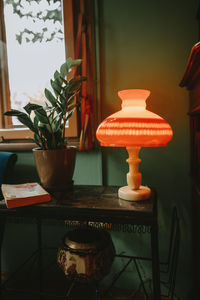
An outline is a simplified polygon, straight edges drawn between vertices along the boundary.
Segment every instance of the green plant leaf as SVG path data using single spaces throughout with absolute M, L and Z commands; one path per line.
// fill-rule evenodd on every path
M 62 97 L 60 97 L 60 103 L 62 107 L 62 113 L 64 114 L 65 113 L 66 101 L 66 97 L 65 99 L 62 95 Z
M 41 148 L 42 146 L 41 139 L 38 134 L 35 133 L 34 135 L 34 139 L 38 145 L 40 145 Z
M 54 81 L 59 87 L 60 85 L 60 90 L 62 90 L 62 87 L 63 82 L 62 78 L 60 83 L 60 80 L 56 79 Z
M 74 108 L 70 113 L 68 113 L 65 119 L 66 121 L 71 117 L 75 110 Z
M 26 114 L 18 110 L 12 109 L 11 110 L 4 113 L 4 115 L 9 116 L 19 116 L 26 115 Z
M 27 139 L 33 142 L 39 146 L 41 149 L 42 145 L 39 143 L 41 142 L 38 142 L 35 138 L 27 137 Z
M 59 96 L 60 93 L 62 88 L 59 84 L 51 79 L 50 82 L 52 87 L 54 91 L 56 96 Z
M 60 93 L 60 101 L 63 105 L 63 102 L 65 105 L 66 101 L 66 95 L 65 97 L 63 92 L 61 95 Z
M 80 59 L 72 60 L 72 59 L 70 56 L 69 59 L 68 57 L 66 61 L 60 68 L 60 73 L 63 78 L 71 71 L 71 67 L 77 66 L 81 64 L 82 60 Z
M 82 81 L 85 81 L 87 78 L 83 76 L 77 76 L 73 78 L 69 81 L 69 93 L 71 93 L 80 89 Z
M 60 69 L 60 73 L 63 78 L 68 74 L 69 70 L 69 69 L 67 61 L 65 63 L 61 65 Z
M 68 85 L 68 81 L 64 78 L 62 76 L 60 77 L 63 82 L 64 82 L 67 87 Z
M 37 115 L 35 115 L 33 121 L 34 127 L 37 128 L 38 128 L 39 119 L 38 119 Z
M 65 99 L 69 96 L 68 93 L 68 88 L 66 85 L 65 87 L 63 87 L 61 95 L 62 94 L 65 98 Z
M 63 80 L 61 78 L 61 77 L 60 73 L 56 70 L 54 74 L 54 78 L 57 82 L 58 80 L 61 86 L 63 82 Z
M 42 108 L 42 106 L 37 104 L 31 103 L 29 103 L 23 107 L 26 112 L 30 115 L 31 112 L 36 110 Z
M 60 118 L 55 118 L 52 123 L 52 128 L 53 132 L 57 132 L 60 128 Z
M 82 59 L 75 59 L 77 60 L 73 60 L 71 64 L 71 66 L 78 66 L 82 63 Z
M 68 72 L 71 71 L 70 69 L 73 61 L 71 57 L 70 57 L 66 59 L 66 63 L 68 68 Z
M 75 99 L 73 98 L 75 98 L 74 94 L 72 95 L 68 98 L 67 104 L 70 105 L 74 102 Z
M 40 132 L 43 137 L 48 140 L 48 139 L 52 139 L 51 129 L 50 131 L 49 126 L 50 125 L 44 124 L 40 124 L 38 127 Z
M 20 122 L 26 126 L 32 131 L 36 133 L 37 133 L 37 130 L 34 125 L 29 116 L 25 114 L 21 115 L 17 117 Z
M 34 134 L 34 138 L 36 142 L 37 141 L 38 144 L 40 144 L 41 149 L 45 150 L 46 148 L 47 150 L 46 143 L 46 139 L 42 136 L 37 135 L 39 134 Z
M 39 122 L 46 124 L 49 124 L 49 120 L 46 112 L 43 108 L 39 108 L 41 109 L 35 110 L 35 114 L 37 117 Z
M 55 106 L 57 101 L 56 100 L 56 99 L 51 92 L 50 90 L 49 92 L 49 90 L 45 88 L 45 91 L 44 92 L 47 99 L 52 105 L 53 106 Z
M 87 79 L 87 77 L 78 75 L 79 76 L 76 76 L 72 78 L 69 80 L 69 84 L 73 82 L 74 84 L 74 82 L 78 82 L 81 83 L 82 81 L 86 81 Z
M 59 149 L 60 148 L 61 149 L 65 147 L 64 144 L 63 133 L 61 129 L 58 129 L 55 133 L 55 137 L 56 143 Z
M 41 128 L 43 128 L 47 129 L 49 133 L 52 133 L 50 124 L 48 124 L 40 123 L 39 126 Z
M 76 82 L 78 83 L 74 83 L 70 86 L 72 87 L 69 87 L 69 94 L 71 95 L 79 92 L 81 87 L 81 83 Z
M 62 113 L 63 114 L 64 113 L 64 109 L 63 104 L 59 101 L 57 101 L 57 107 L 55 107 L 56 113 L 58 114 Z
M 54 121 L 54 119 L 59 120 L 59 122 L 62 122 L 64 112 L 62 111 L 58 112 L 57 113 L 57 114 L 52 121 Z
M 60 101 L 65 109 L 66 104 L 66 102 L 68 106 L 69 105 L 73 103 L 74 101 L 74 94 L 70 95 L 67 100 L 65 95 L 64 97 L 64 93 L 60 95 Z

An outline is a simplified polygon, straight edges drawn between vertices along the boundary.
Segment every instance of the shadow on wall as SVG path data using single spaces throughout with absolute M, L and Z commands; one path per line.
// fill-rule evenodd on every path
M 18 158 L 15 166 L 13 169 L 13 170 L 9 177 L 9 183 L 17 183 L 36 182 L 34 181 L 39 182 L 39 178 L 37 174 L 37 170 L 36 169 L 34 159 L 32 152 L 16 152 Z
M 102 176 L 101 155 L 101 151 L 95 150 L 88 153 L 86 152 L 77 152 L 76 157 L 76 162 L 73 180 L 76 185 L 80 184 L 80 185 L 84 184 L 91 185 L 102 185 Z M 18 157 L 17 162 L 12 171 L 9 175 L 9 183 L 16 183 L 35 182 L 39 182 L 39 179 L 36 168 L 33 153 L 31 152 L 16 152 Z

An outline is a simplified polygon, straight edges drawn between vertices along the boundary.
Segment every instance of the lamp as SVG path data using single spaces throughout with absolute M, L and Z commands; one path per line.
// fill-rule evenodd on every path
M 119 198 L 131 201 L 142 200 L 149 199 L 151 192 L 150 188 L 141 185 L 142 177 L 141 173 L 139 171 L 139 164 L 141 161 L 139 154 L 141 147 L 151 147 L 166 146 L 171 139 L 173 134 L 171 127 L 165 120 L 156 114 L 151 112 L 146 109 L 146 100 L 150 94 L 150 90 L 136 89 L 131 89 L 127 90 L 124 90 L 117 92 L 122 101 L 122 106 L 121 110 L 106 118 L 97 128 L 96 135 L 102 146 L 117 147 L 126 147 L 129 155 L 127 161 L 129 165 L 129 171 L 127 174 L 127 182 L 128 186 L 121 187 L 118 192 Z

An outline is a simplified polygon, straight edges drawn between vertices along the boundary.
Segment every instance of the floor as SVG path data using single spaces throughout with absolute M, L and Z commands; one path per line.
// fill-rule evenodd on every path
M 101 288 L 100 297 L 96 293 L 96 287 L 89 285 L 77 284 L 73 286 L 70 293 L 68 293 L 71 283 L 67 281 L 65 276 L 60 268 L 54 268 L 54 263 L 51 270 L 51 267 L 46 270 L 43 275 L 43 295 L 40 295 L 38 291 L 40 290 L 39 281 L 41 274 L 36 270 L 27 268 L 26 273 L 24 269 L 23 272 L 17 272 L 7 283 L 6 287 L 7 287 L 6 291 L 3 291 L 0 297 L 1 300 L 18 300 L 16 299 L 25 300 L 146 300 L 145 295 L 135 291 L 114 288 L 109 291 L 104 297 L 102 296 L 105 291 L 106 290 Z M 169 300 L 169 298 L 163 297 L 162 300 Z M 153 297 L 149 296 L 149 300 L 153 300 Z M 8 290 L 9 287 L 15 290 Z M 19 289 L 22 291 L 19 294 Z M 54 275 L 52 278 L 52 273 Z
M 18 273 L 17 276 L 14 276 L 14 280 L 9 280 L 6 286 L 6 291 L 2 291 L 0 298 L 2 300 L 18 300 L 16 299 L 25 300 L 146 300 L 144 294 L 131 290 L 127 290 L 115 288 L 110 289 L 103 297 L 106 289 L 100 288 L 100 297 L 98 297 L 95 286 L 80 284 L 72 285 L 71 282 L 67 281 L 60 268 L 59 271 L 52 279 L 51 272 L 47 272 L 45 277 L 43 280 L 43 289 L 44 293 L 40 295 L 38 291 L 40 290 L 39 281 L 40 276 L 38 273 L 34 276 L 32 276 L 34 272 L 28 272 L 25 277 L 20 277 Z M 168 300 L 170 299 L 162 296 L 162 300 Z M 153 297 L 149 296 L 149 300 L 153 300 Z M 18 292 L 20 288 L 21 292 Z
M 58 292 L 56 296 L 55 291 L 51 294 L 49 293 L 45 295 L 41 296 L 36 293 L 30 294 L 32 293 L 26 292 L 22 293 L 14 292 L 7 292 L 2 294 L 0 298 L 2 300 L 13 300 L 17 299 L 24 300 L 54 300 L 58 299 L 67 300 L 118 300 L 146 300 L 145 296 L 143 294 L 133 291 L 129 290 L 117 289 L 113 289 L 105 296 L 98 297 L 96 294 L 94 289 L 79 286 L 74 288 L 69 297 L 67 297 L 67 294 Z M 162 297 L 162 300 L 170 300 L 170 298 L 164 297 Z M 153 300 L 153 299 L 150 295 L 148 300 Z

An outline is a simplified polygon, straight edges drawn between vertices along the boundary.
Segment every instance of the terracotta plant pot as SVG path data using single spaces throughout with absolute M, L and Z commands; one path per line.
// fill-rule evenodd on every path
M 68 190 L 73 187 L 73 181 L 72 179 L 74 171 L 76 154 L 76 147 L 70 147 L 65 149 L 47 150 L 42 150 L 38 148 L 33 149 L 34 157 L 36 164 L 37 171 L 42 185 L 47 191 L 59 191 Z

